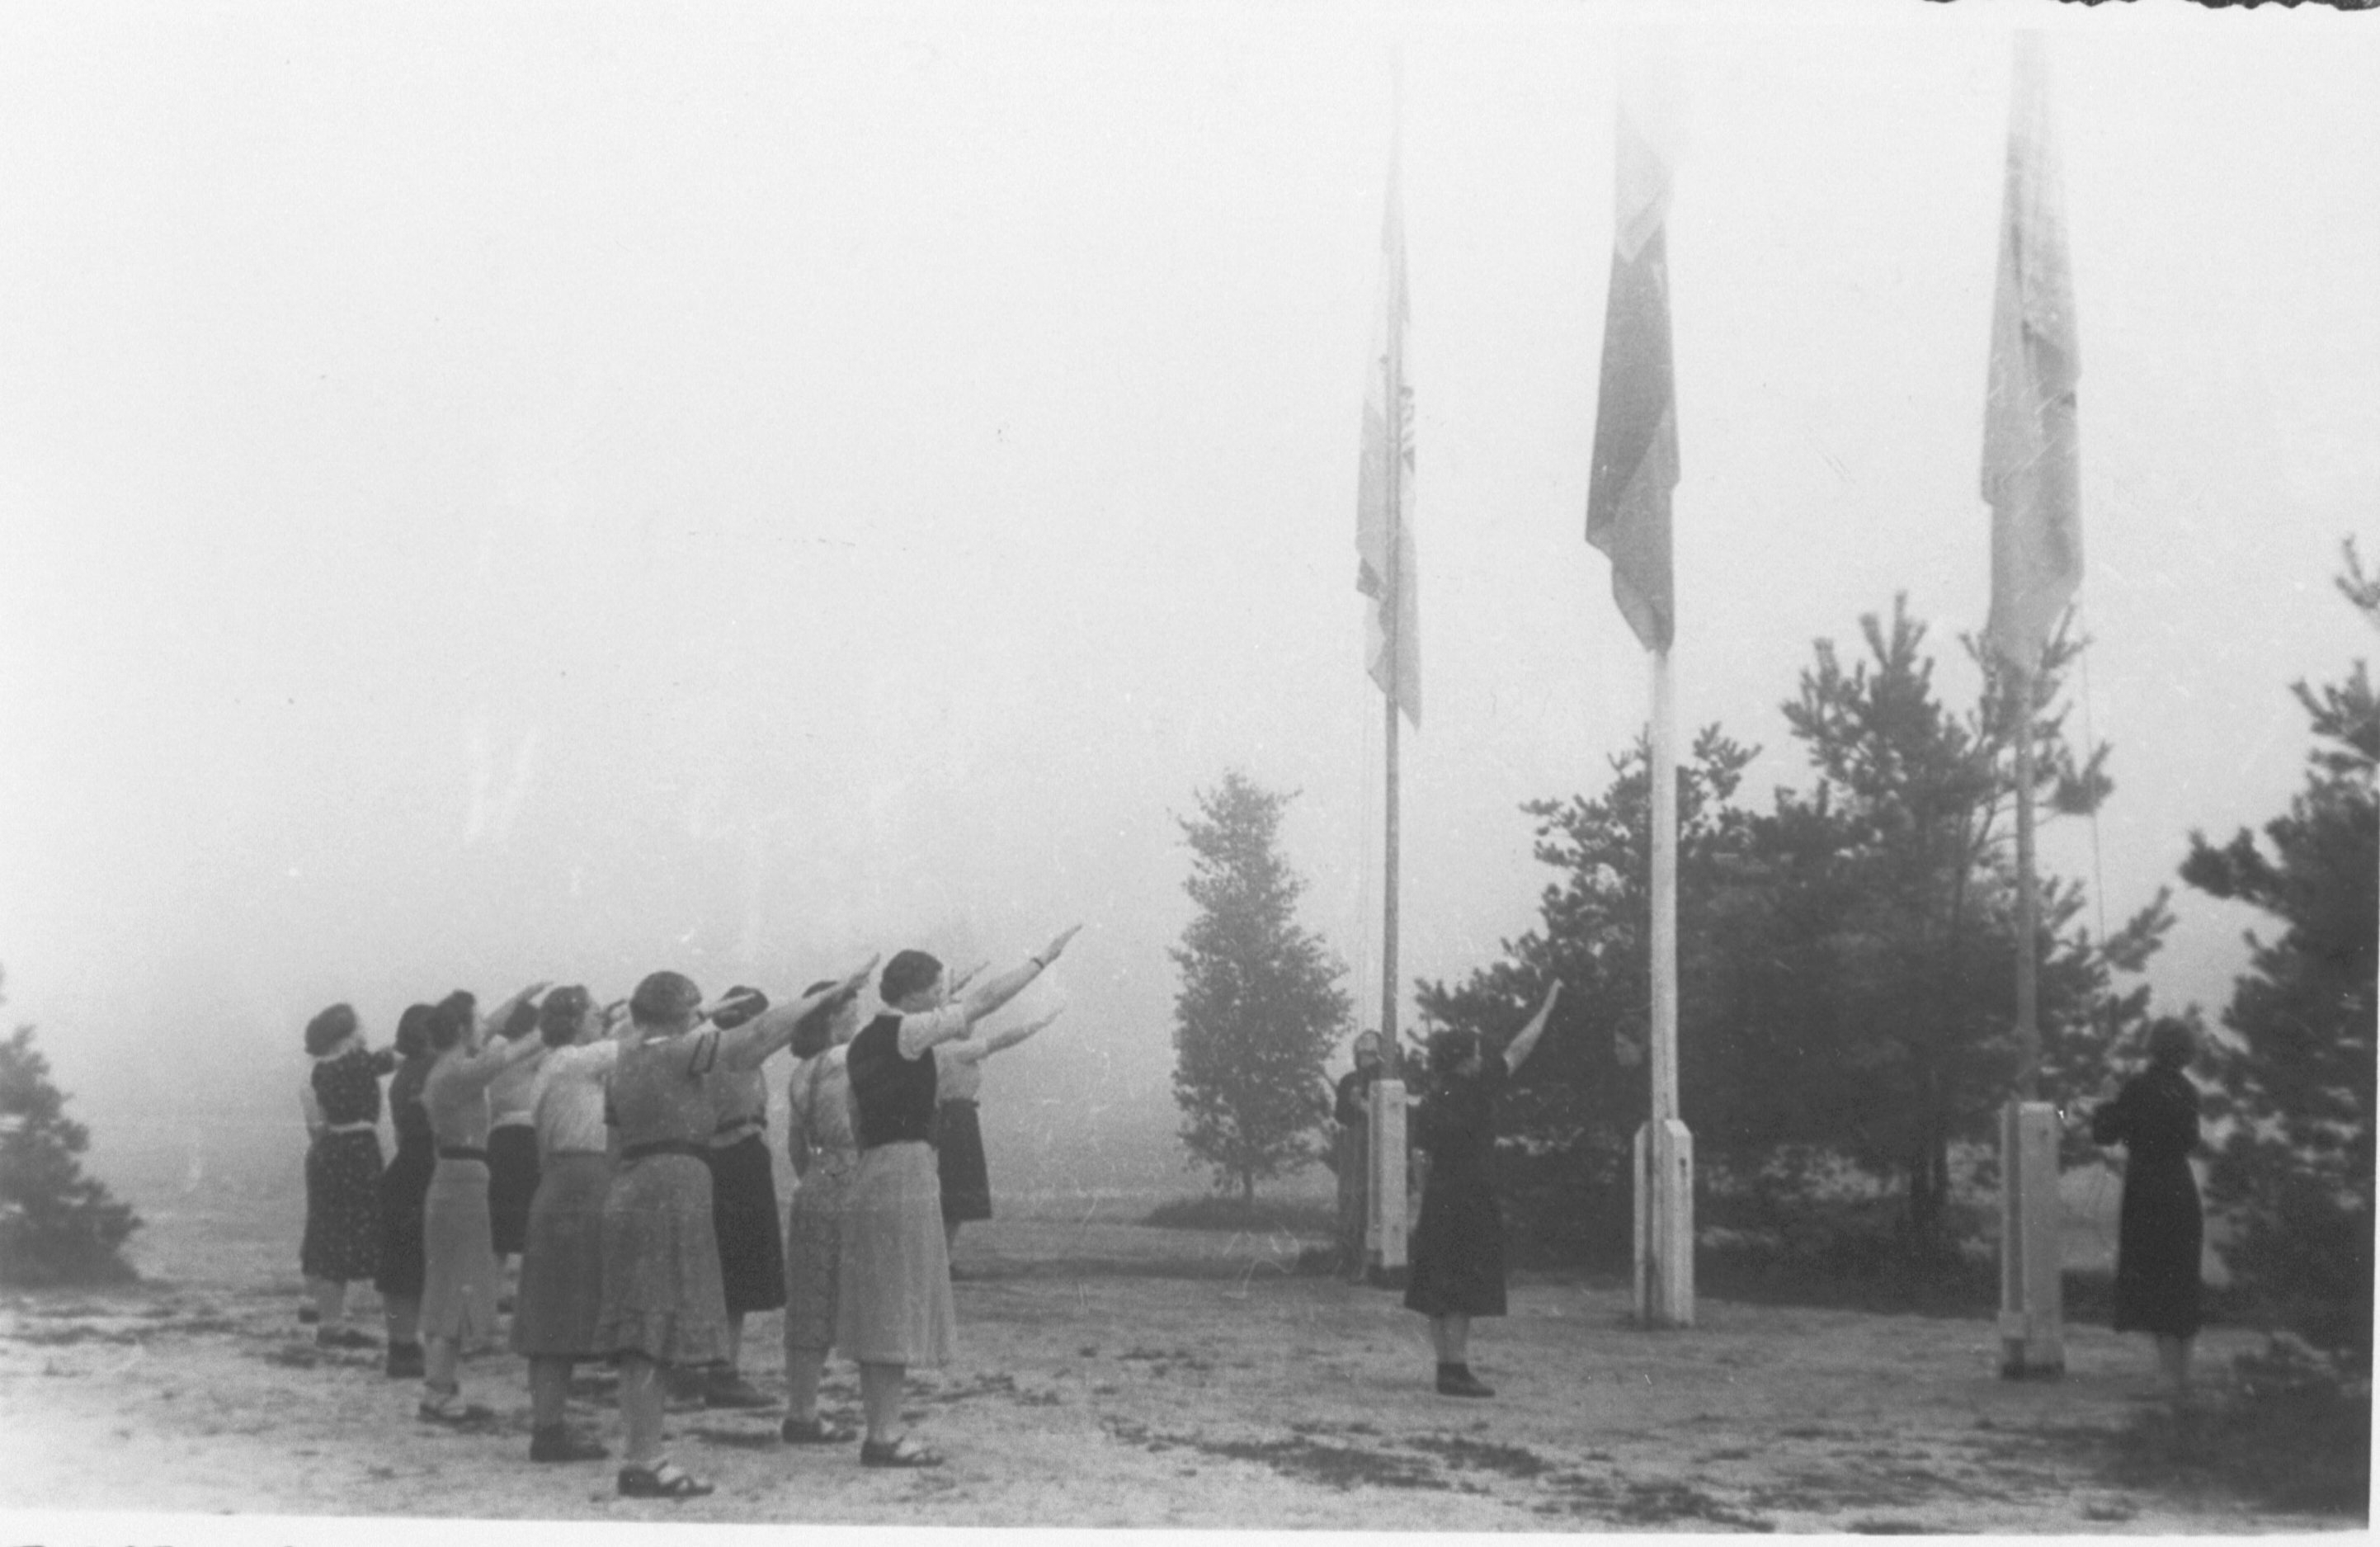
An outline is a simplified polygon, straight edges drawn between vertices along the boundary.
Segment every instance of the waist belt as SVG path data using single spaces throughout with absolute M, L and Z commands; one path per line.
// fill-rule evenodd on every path
M 516 1127 L 534 1127 L 533 1115 L 523 1113 L 495 1118 L 492 1123 L 492 1130 Z
M 360 1120 L 353 1122 L 325 1125 L 324 1132 L 335 1135 L 365 1133 L 376 1133 L 378 1126 L 374 1120 Z
M 609 1159 L 609 1151 L 602 1149 L 557 1149 L 547 1151 L 547 1157 L 554 1160 L 583 1157 L 601 1159 Z
M 697 1159 L 703 1158 L 705 1151 L 703 1146 L 681 1140 L 662 1140 L 625 1146 L 621 1151 L 620 1159 L 625 1163 L 663 1155 L 681 1155 Z
M 485 1163 L 488 1159 L 488 1152 L 484 1148 L 454 1147 L 439 1146 L 435 1152 L 440 1160 L 474 1161 Z
M 721 1146 L 729 1141 L 763 1131 L 765 1124 L 763 1119 L 753 1117 L 735 1119 L 722 1123 L 714 1130 L 712 1140 L 713 1146 Z

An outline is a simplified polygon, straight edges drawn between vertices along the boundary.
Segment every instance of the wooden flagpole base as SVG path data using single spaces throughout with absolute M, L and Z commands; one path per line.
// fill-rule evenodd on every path
M 2010 1100 L 2001 1113 L 2002 1206 L 2000 1333 L 2003 1353 L 2001 1374 L 2004 1379 L 2057 1378 L 2064 1372 L 2062 1310 L 2062 1203 L 2058 1190 L 2058 1133 L 2056 1109 L 2047 1102 Z
M 1408 1264 L 1409 1168 L 1405 1087 L 1401 1080 L 1386 1079 L 1374 1083 L 1369 1130 L 1366 1245 L 1369 1264 L 1387 1273 L 1402 1269 Z
M 1634 1139 L 1634 1250 L 1636 1309 L 1640 1323 L 1648 1327 L 1683 1328 L 1694 1325 L 1694 1263 L 1693 1139 L 1685 1124 L 1676 1118 L 1641 1126 Z

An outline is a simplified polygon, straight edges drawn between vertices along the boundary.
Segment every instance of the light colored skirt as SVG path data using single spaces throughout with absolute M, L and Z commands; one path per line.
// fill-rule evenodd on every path
M 658 1154 L 622 1163 L 613 1181 L 603 1213 L 601 1302 L 596 1351 L 613 1358 L 635 1354 L 665 1365 L 688 1366 L 722 1362 L 727 1358 L 726 1310 L 713 1221 L 710 1168 L 704 1161 L 684 1154 Z
M 596 1333 L 601 1308 L 603 1217 L 613 1167 L 609 1155 L 565 1152 L 546 1158 L 528 1212 L 511 1337 L 512 1350 L 524 1356 L 590 1358 L 597 1354 Z
M 862 1151 L 847 1204 L 838 1290 L 835 1345 L 846 1358 L 864 1363 L 935 1366 L 947 1362 L 955 1348 L 955 1320 L 935 1151 L 924 1142 L 907 1141 Z
M 800 1180 L 789 1207 L 785 1243 L 786 1297 L 784 1310 L 784 1342 L 787 1348 L 823 1352 L 834 1346 L 839 1298 L 839 1285 L 853 1157 L 823 1158 Z
M 424 1203 L 425 1280 L 420 1307 L 420 1335 L 462 1343 L 496 1334 L 502 1275 L 492 1244 L 488 1195 L 489 1167 L 480 1161 L 438 1159 Z

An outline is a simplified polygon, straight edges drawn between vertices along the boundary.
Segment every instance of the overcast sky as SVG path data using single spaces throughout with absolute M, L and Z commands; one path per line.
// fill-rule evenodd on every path
M 1077 918 L 1090 926 L 1033 1001 L 1071 1010 L 1034 1054 L 1048 1068 L 1162 1083 L 1187 859 L 1173 818 L 1229 764 L 1301 794 L 1286 834 L 1310 907 L 1376 1014 L 1379 705 L 1364 674 L 1354 543 L 1355 458 L 1390 137 L 1391 43 L 1402 41 L 1425 725 L 1404 739 L 1405 973 L 1460 976 L 1532 922 L 1541 884 L 1520 801 L 1598 787 L 1645 713 L 1646 667 L 1582 534 L 1610 234 L 1616 22 L 1674 21 L 1687 136 L 1670 228 L 1682 477 L 1676 499 L 1680 715 L 1767 747 L 1749 795 L 1809 778 L 1778 712 L 1811 647 L 1907 591 L 1962 700 L 1974 686 L 1955 642 L 1986 610 L 1986 518 L 1976 486 L 2013 20 L 2046 23 L 2079 298 L 2090 729 L 2116 747 L 2097 848 L 2111 923 L 2171 880 L 2190 831 L 2262 822 L 2300 783 L 2305 725 L 2286 683 L 2339 676 L 2370 638 L 2328 587 L 2344 535 L 2380 554 L 2380 160 L 2371 155 L 2374 31 L 2332 14 L 1866 6 L 1859 12 L 1350 6 L 13 6 L 0 32 L 0 967 L 68 1082 L 115 1079 L 167 1029 L 295 1066 L 303 1017 L 344 997 L 382 1040 L 408 1000 L 552 977 L 620 994 L 655 967 L 784 989 L 907 944 L 1007 964 Z M 2223 1001 L 2252 916 L 2192 895 L 2155 980 L 2168 1006 Z M 2046 865 L 2088 879 L 2092 831 L 2070 821 L 2045 836 Z

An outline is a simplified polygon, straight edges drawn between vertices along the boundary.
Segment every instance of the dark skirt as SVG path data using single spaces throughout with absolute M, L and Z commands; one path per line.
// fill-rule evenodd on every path
M 489 1205 L 492 1249 L 499 1257 L 522 1253 L 527 1242 L 529 1211 L 540 1182 L 539 1147 L 535 1127 L 528 1125 L 509 1124 L 492 1129 L 487 1143 L 490 1175 Z
M 400 1148 L 381 1175 L 379 1186 L 379 1248 L 373 1282 L 379 1293 L 385 1298 L 419 1300 L 427 1281 L 424 1228 L 425 1200 L 435 1165 L 434 1152 L 426 1147 Z
M 2186 1157 L 2172 1155 L 2131 1156 L 2127 1166 L 2119 1211 L 2118 1257 L 2114 1285 L 2113 1329 L 2177 1337 L 2193 1337 L 2201 1327 L 2201 1277 L 2204 1228 L 2201 1200 Z
M 377 1271 L 381 1246 L 380 1188 L 383 1168 L 378 1134 L 368 1130 L 325 1134 L 311 1145 L 306 1158 L 307 1215 L 301 1248 L 301 1271 L 307 1278 L 342 1283 L 371 1280 Z
M 936 1144 L 941 1214 L 946 1223 L 990 1220 L 993 1213 L 977 1102 L 964 1099 L 943 1102 L 938 1109 Z
M 1506 1313 L 1505 1263 L 1500 1214 L 1493 1191 L 1482 1177 L 1432 1175 L 1426 1182 L 1419 1222 L 1412 1239 L 1405 1308 L 1427 1315 L 1501 1316 Z
M 1365 1263 L 1367 1235 L 1367 1169 L 1369 1159 L 1366 1125 L 1342 1125 L 1336 1136 L 1334 1152 L 1336 1166 L 1337 1237 L 1343 1270 L 1352 1271 Z
M 783 1236 L 771 1154 L 763 1137 L 756 1132 L 732 1145 L 707 1151 L 712 1178 L 711 1205 L 724 1305 L 730 1315 L 779 1309 L 785 1304 L 786 1284 Z
M 725 1308 L 711 1205 L 710 1167 L 690 1155 L 662 1153 L 624 1163 L 614 1174 L 603 1213 L 601 1309 L 596 1335 L 597 1352 L 613 1359 L 633 1354 L 664 1365 L 691 1366 L 722 1362 L 727 1355 Z
M 512 1350 L 524 1356 L 590 1358 L 598 1356 L 597 1331 L 601 1308 L 602 1223 L 613 1174 L 611 1158 L 602 1154 L 565 1153 L 552 1156 L 543 1168 L 529 1214 L 511 1334 Z

